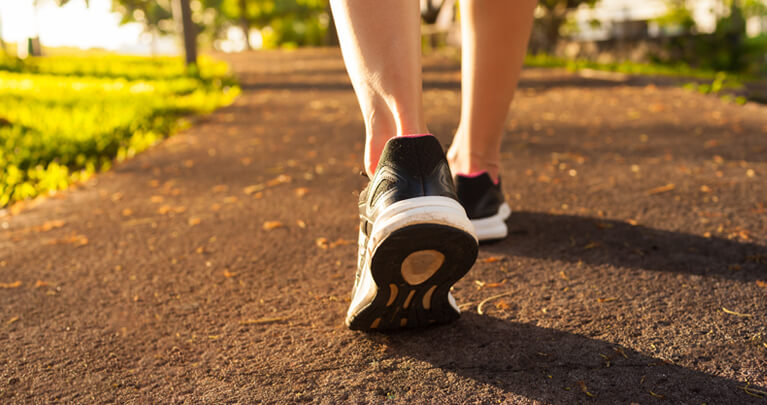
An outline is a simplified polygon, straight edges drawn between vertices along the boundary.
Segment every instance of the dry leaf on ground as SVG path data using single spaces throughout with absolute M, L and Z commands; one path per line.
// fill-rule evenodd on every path
M 74 234 L 67 238 L 54 240 L 47 243 L 50 244 L 73 244 L 79 246 L 83 246 L 89 243 L 87 236 Z
M 62 220 L 54 220 L 52 221 L 47 221 L 40 226 L 34 228 L 35 231 L 40 232 L 46 232 L 51 230 L 54 229 L 60 228 L 66 225 L 66 222 Z
M 347 240 L 340 238 L 335 241 L 331 243 L 330 243 L 329 247 L 332 248 L 343 245 L 349 245 L 353 243 L 353 241 Z
M 578 381 L 577 383 L 585 394 L 590 397 L 595 397 L 595 395 L 589 391 L 584 381 Z
M 246 195 L 250 195 L 257 192 L 262 191 L 266 187 L 262 184 L 257 184 L 249 186 L 248 186 L 243 189 L 243 191 Z
M 279 175 L 279 176 L 273 179 L 268 181 L 266 184 L 267 187 L 271 187 L 282 184 L 288 183 L 292 181 L 291 177 L 287 175 Z
M 506 279 L 502 280 L 504 281 L 491 283 L 486 283 L 484 284 L 484 288 L 494 288 L 499 287 L 504 285 L 506 281 Z
M 17 288 L 21 286 L 23 282 L 19 281 L 14 281 L 16 282 L 6 283 L 0 283 L 0 288 L 9 289 L 13 288 Z
M 648 195 L 654 195 L 663 193 L 671 191 L 675 189 L 675 185 L 672 183 L 670 183 L 663 186 L 657 187 L 648 191 L 647 192 Z
M 510 309 L 511 307 L 506 300 L 500 299 L 502 300 L 497 301 L 495 305 L 495 306 L 497 309 L 506 310 Z
M 262 227 L 265 230 L 272 230 L 277 228 L 284 227 L 283 226 L 282 222 L 278 221 L 265 221 Z

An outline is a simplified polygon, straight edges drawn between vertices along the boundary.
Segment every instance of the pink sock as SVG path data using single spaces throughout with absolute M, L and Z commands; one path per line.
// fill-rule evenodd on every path
M 427 133 L 425 134 L 413 134 L 401 135 L 397 137 L 410 138 L 414 138 L 428 136 L 432 136 L 432 134 Z
M 474 178 L 478 177 L 487 172 L 489 176 L 489 172 L 482 170 L 484 171 L 477 171 L 467 174 L 456 173 L 456 175 L 459 175 L 463 177 Z M 492 176 L 491 179 L 493 183 L 497 185 L 499 181 L 498 179 L 492 179 Z

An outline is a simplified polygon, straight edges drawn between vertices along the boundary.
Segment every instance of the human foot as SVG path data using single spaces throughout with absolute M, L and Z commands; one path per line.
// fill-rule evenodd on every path
M 502 239 L 508 235 L 508 229 L 505 221 L 511 214 L 511 209 L 505 201 L 499 176 L 495 182 L 486 170 L 465 175 L 459 174 L 454 175 L 454 181 L 458 198 L 470 219 L 476 234 L 480 242 Z

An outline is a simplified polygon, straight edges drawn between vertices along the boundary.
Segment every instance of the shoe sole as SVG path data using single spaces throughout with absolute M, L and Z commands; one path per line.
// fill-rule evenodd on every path
M 511 214 L 511 210 L 507 203 L 504 202 L 499 208 L 498 212 L 492 216 L 484 218 L 471 220 L 473 226 L 478 239 L 480 242 L 484 242 L 498 240 L 506 238 L 508 234 L 508 228 L 505 221 L 508 219 Z
M 370 254 L 359 287 L 355 292 L 346 321 L 347 326 L 356 330 L 387 330 L 419 327 L 450 322 L 458 318 L 460 313 L 450 294 L 450 288 L 469 271 L 477 257 L 478 245 L 465 212 L 456 201 L 445 197 L 422 197 L 408 200 L 408 207 L 392 207 L 394 214 L 378 216 L 383 220 L 377 236 L 374 228 L 369 242 L 363 244 Z M 448 204 L 435 198 L 453 201 Z

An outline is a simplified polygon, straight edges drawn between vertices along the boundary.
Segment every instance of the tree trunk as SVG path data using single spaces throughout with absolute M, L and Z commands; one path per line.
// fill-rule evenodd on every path
M 421 10 L 421 15 L 423 22 L 429 25 L 433 26 L 436 22 L 444 2 L 440 3 L 440 7 L 434 4 L 434 0 L 426 0 L 426 8 Z M 429 43 L 432 48 L 437 48 L 439 44 L 438 37 L 437 33 L 431 33 L 429 36 Z
M 329 18 L 328 25 L 325 36 L 324 41 L 324 46 L 339 46 L 339 42 L 338 35 L 334 20 L 333 14 L 329 4 L 327 5 L 326 11 Z
M 36 37 L 28 39 L 28 55 L 31 56 L 38 56 L 36 57 L 42 56 L 42 47 L 41 42 L 39 36 L 36 36 Z
M 6 42 L 3 40 L 2 35 L 2 16 L 0 16 L 0 48 L 6 55 L 8 52 Z
M 436 21 L 438 16 L 441 9 L 441 5 L 438 7 L 434 5 L 434 0 L 426 0 L 426 8 L 422 10 L 421 15 L 423 19 L 426 24 L 434 24 Z
M 250 42 L 250 23 L 248 19 L 247 12 L 247 0 L 239 0 L 240 18 L 240 25 L 243 32 L 246 48 L 246 50 L 253 50 Z
M 192 20 L 190 4 L 190 0 L 173 0 L 173 11 L 181 32 L 182 33 L 185 52 L 185 61 L 187 66 L 197 65 L 197 48 L 195 27 Z
M 560 7 L 551 8 L 546 10 L 546 15 L 541 20 L 543 27 L 543 32 L 545 39 L 544 49 L 547 53 L 552 54 L 556 51 L 556 48 L 560 38 L 560 29 L 566 19 L 566 8 Z

